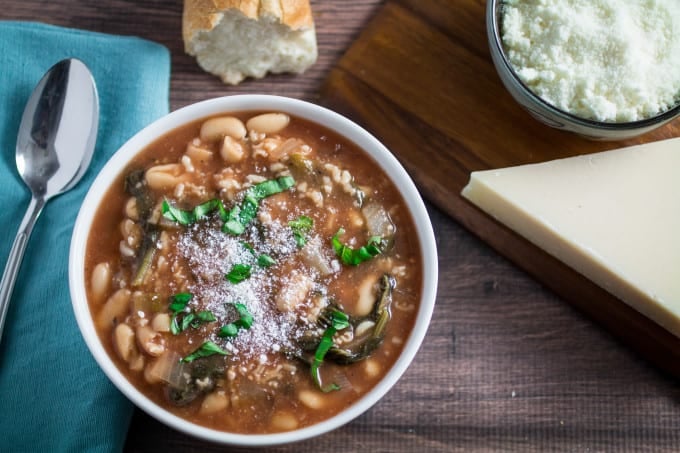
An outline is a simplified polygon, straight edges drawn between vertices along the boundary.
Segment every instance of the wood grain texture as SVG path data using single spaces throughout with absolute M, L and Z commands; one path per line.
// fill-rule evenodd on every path
M 448 2 L 437 0 L 397 0 L 387 2 L 332 71 L 322 91 L 324 103 L 360 120 L 397 155 L 429 199 L 505 256 L 612 332 L 649 360 L 676 376 L 680 376 L 680 340 L 590 281 L 503 226 L 462 198 L 460 192 L 467 182 L 471 171 L 539 162 L 636 144 L 680 135 L 680 120 L 640 137 L 620 142 L 596 142 L 544 126 L 528 115 L 507 93 L 495 71 L 486 44 L 484 0 L 466 2 L 464 7 L 453 8 Z
M 358 419 L 329 434 L 299 444 L 270 448 L 270 452 L 465 452 L 470 451 L 563 452 L 680 451 L 680 393 L 675 380 L 663 374 L 486 245 L 437 206 L 428 205 L 439 248 L 440 280 L 434 316 L 425 341 L 411 367 L 384 399 Z M 278 94 L 316 101 L 324 81 L 384 2 L 377 0 L 312 0 L 320 49 L 319 62 L 302 76 L 272 76 L 230 88 L 199 69 L 191 57 L 184 55 L 180 38 L 181 2 L 160 0 L 79 2 L 64 0 L 3 0 L 0 19 L 32 20 L 110 33 L 135 35 L 163 43 L 172 53 L 171 104 L 173 109 L 207 98 L 227 94 L 253 92 Z M 426 21 L 435 26 L 423 40 L 456 34 L 458 50 L 439 49 L 442 56 L 454 51 L 462 67 L 487 58 L 487 51 L 476 24 L 484 8 L 482 0 L 439 0 L 433 3 Z M 189 452 L 254 451 L 210 444 L 167 428 L 138 410 L 130 426 L 125 452 Z M 477 129 L 483 126 L 492 133 L 498 126 L 489 119 L 470 123 L 471 130 L 452 139 L 433 134 L 431 126 L 416 117 L 407 117 L 392 127 L 419 131 L 423 151 L 448 146 L 460 150 L 454 159 L 466 165 L 486 165 L 466 149 L 484 136 Z M 369 127 L 391 110 L 390 99 L 399 99 L 401 86 L 392 86 L 383 99 L 352 118 Z M 423 193 L 451 193 L 448 181 L 419 184 Z M 376 89 L 366 84 L 347 82 L 355 97 L 370 96 Z M 448 158 L 428 153 L 422 163 L 448 164 Z M 403 13 L 410 12 L 419 0 L 399 3 Z M 454 2 L 457 7 L 457 17 L 440 13 Z M 510 99 L 487 99 L 511 107 Z M 401 137 L 408 144 L 414 134 Z M 492 81 L 492 71 L 481 75 Z M 526 120 L 520 110 L 515 118 Z

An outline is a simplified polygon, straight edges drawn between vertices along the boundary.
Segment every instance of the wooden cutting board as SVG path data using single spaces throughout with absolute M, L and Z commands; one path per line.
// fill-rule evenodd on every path
M 377 136 L 399 159 L 414 179 L 423 195 L 524 270 L 598 322 L 653 363 L 675 376 L 680 377 L 680 340 L 582 276 L 492 219 L 460 196 L 471 171 L 544 161 L 680 136 L 679 120 L 639 138 L 621 142 L 601 142 L 591 141 L 540 124 L 521 108 L 504 89 L 491 62 L 485 28 L 485 0 L 392 0 L 385 3 L 330 74 L 321 91 L 321 102 L 357 121 Z

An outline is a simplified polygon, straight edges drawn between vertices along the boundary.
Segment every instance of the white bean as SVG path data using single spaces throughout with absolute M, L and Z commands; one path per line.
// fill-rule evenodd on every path
M 100 303 L 109 291 L 110 290 L 112 274 L 110 266 L 108 262 L 103 262 L 96 265 L 92 272 L 91 279 L 91 286 L 92 296 L 95 303 Z
M 122 256 L 127 258 L 131 258 L 135 255 L 135 251 L 131 248 L 125 239 L 124 239 L 120 241 L 119 246 L 119 250 Z
M 243 146 L 238 141 L 233 138 L 229 136 L 225 136 L 222 145 L 221 149 L 220 154 L 224 161 L 228 163 L 236 163 L 240 162 L 243 158 L 245 154 Z
M 136 335 L 139 346 L 148 354 L 154 357 L 160 356 L 165 350 L 165 346 L 161 335 L 149 326 L 145 325 L 137 328 Z
M 366 316 L 372 311 L 375 301 L 375 284 L 378 278 L 374 275 L 370 274 L 363 279 L 358 288 L 358 297 L 357 302 L 352 312 L 352 314 L 358 317 Z
M 144 368 L 145 362 L 144 356 L 143 355 L 136 352 L 131 359 L 129 363 L 129 369 L 133 371 L 140 371 Z
M 298 399 L 302 402 L 302 404 L 312 409 L 321 409 L 324 405 L 323 395 L 319 392 L 311 390 L 301 390 L 298 395 Z
M 101 328 L 107 328 L 113 325 L 115 319 L 122 320 L 129 311 L 129 304 L 131 293 L 131 291 L 127 289 L 120 289 L 112 295 L 109 298 L 97 315 L 97 325 Z
M 236 139 L 242 139 L 246 134 L 246 129 L 242 122 L 238 118 L 232 117 L 218 117 L 209 119 L 202 124 L 199 135 L 201 140 L 205 142 L 214 142 L 225 136 L 229 136 Z
M 142 229 L 132 220 L 127 218 L 121 222 L 121 233 L 128 246 L 132 248 L 137 248 L 142 238 Z
M 281 411 L 274 414 L 271 419 L 271 425 L 274 430 L 279 431 L 290 431 L 297 428 L 299 424 L 297 419 L 292 413 L 286 412 Z
M 151 189 L 160 190 L 174 188 L 181 180 L 180 176 L 182 171 L 182 166 L 178 164 L 166 164 L 162 165 L 158 165 L 150 168 L 146 171 L 145 178 L 148 185 Z
M 248 131 L 252 131 L 259 134 L 272 134 L 277 133 L 284 129 L 290 123 L 290 117 L 283 113 L 266 113 L 255 116 L 249 119 L 246 124 Z
M 225 390 L 218 390 L 205 396 L 202 402 L 199 412 L 202 414 L 213 414 L 217 412 L 225 410 L 228 407 L 229 401 L 224 391 Z
M 137 201 L 135 197 L 131 197 L 127 202 L 125 208 L 125 212 L 128 218 L 129 218 L 135 221 L 139 219 L 139 215 L 137 205 Z
M 364 320 L 355 328 L 355 332 L 354 333 L 356 337 L 361 337 L 368 333 L 370 329 L 371 329 L 375 326 L 375 322 L 374 322 L 370 320 Z
M 375 377 L 379 374 L 381 369 L 381 366 L 376 360 L 369 358 L 364 361 L 364 370 L 366 375 L 370 377 Z
M 189 143 L 185 154 L 191 158 L 195 162 L 199 163 L 208 161 L 212 160 L 213 156 L 213 152 L 208 149 L 203 148 L 192 143 Z
M 147 173 L 146 177 L 147 183 L 152 189 L 158 190 L 169 189 L 175 187 L 179 183 L 179 179 L 176 177 L 166 173 L 156 172 Z
M 136 352 L 135 341 L 135 335 L 133 330 L 127 323 L 122 323 L 117 325 L 114 331 L 114 343 L 116 351 L 121 358 L 126 362 L 129 362 L 131 358 Z

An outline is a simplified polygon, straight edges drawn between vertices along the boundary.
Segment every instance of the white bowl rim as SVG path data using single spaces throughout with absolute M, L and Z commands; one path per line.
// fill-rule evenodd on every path
M 127 141 L 106 163 L 90 187 L 83 202 L 74 226 L 69 255 L 69 285 L 73 308 L 79 328 L 91 353 L 103 371 L 116 387 L 138 407 L 161 422 L 184 433 L 216 443 L 246 446 L 265 446 L 296 442 L 317 436 L 342 426 L 363 413 L 380 400 L 394 385 L 412 362 L 426 334 L 434 307 L 438 278 L 438 264 L 435 238 L 426 208 L 412 180 L 396 158 L 372 135 L 352 121 L 324 107 L 297 99 L 270 95 L 248 94 L 218 97 L 192 104 L 174 111 L 150 124 Z M 110 186 L 129 160 L 157 138 L 188 122 L 220 113 L 267 110 L 285 112 L 328 127 L 354 142 L 380 164 L 400 190 L 413 218 L 419 239 L 423 261 L 423 291 L 416 322 L 400 356 L 388 373 L 374 388 L 351 406 L 325 421 L 293 431 L 270 434 L 240 434 L 216 430 L 198 425 L 164 410 L 134 387 L 117 368 L 103 347 L 96 332 L 86 299 L 84 270 L 85 254 L 88 233 L 101 196 Z

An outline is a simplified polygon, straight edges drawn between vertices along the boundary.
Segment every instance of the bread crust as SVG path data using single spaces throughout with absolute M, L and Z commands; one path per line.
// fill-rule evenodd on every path
M 294 30 L 313 28 L 314 24 L 309 0 L 185 0 L 183 14 L 183 37 L 186 48 L 196 32 L 209 31 L 216 27 L 222 17 L 222 13 L 231 9 L 237 9 L 247 17 L 256 20 L 263 16 L 275 17 L 283 24 Z

